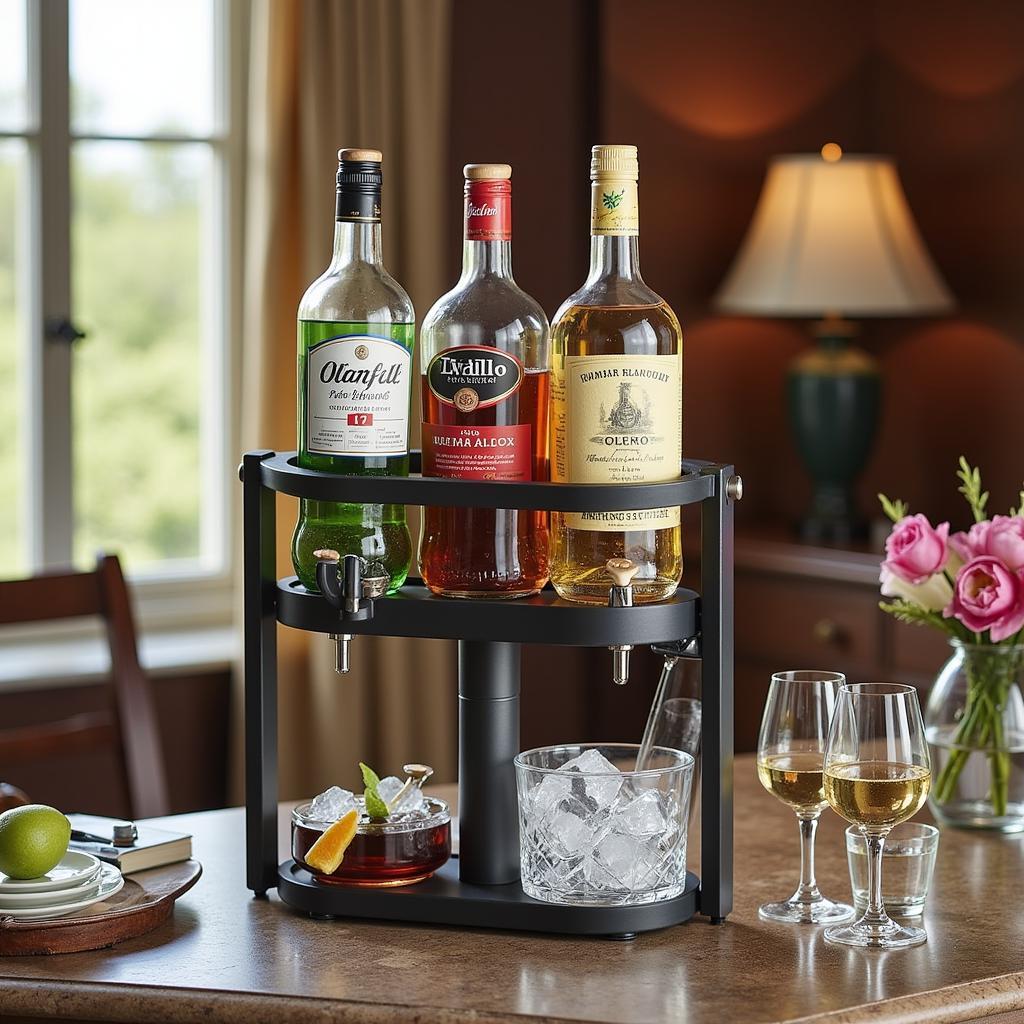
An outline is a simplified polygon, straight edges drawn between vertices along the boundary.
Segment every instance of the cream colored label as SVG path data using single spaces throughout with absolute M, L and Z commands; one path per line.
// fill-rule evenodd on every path
M 551 471 L 553 481 L 579 483 L 642 483 L 673 479 L 679 475 L 682 455 L 681 354 L 658 356 L 566 356 L 563 369 L 552 374 L 552 399 L 554 447 Z M 565 514 L 565 522 L 570 528 L 597 531 L 630 531 L 672 528 L 680 524 L 679 506 L 652 509 Z
M 639 234 L 637 181 L 628 179 L 603 179 L 592 182 L 592 210 L 591 231 L 592 235 L 618 235 L 635 236 Z

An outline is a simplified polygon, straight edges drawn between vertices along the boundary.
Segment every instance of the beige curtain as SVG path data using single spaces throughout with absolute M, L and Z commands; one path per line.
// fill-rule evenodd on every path
M 327 264 L 332 244 L 336 153 L 341 146 L 379 148 L 384 154 L 383 230 L 386 265 L 410 292 L 419 318 L 448 284 L 444 279 L 445 221 L 454 201 L 446 182 L 450 0 L 254 0 L 252 7 L 249 95 L 242 435 L 246 447 L 295 448 L 295 312 L 302 292 Z M 452 645 L 438 641 L 357 638 L 353 645 L 351 675 L 333 673 L 333 646 L 324 636 L 279 628 L 280 793 L 283 798 L 312 794 L 335 782 L 353 788 L 358 782 L 357 761 L 366 760 L 382 773 L 398 773 L 404 761 L 433 764 L 441 781 L 456 778 L 456 704 L 455 659 Z M 294 500 L 278 499 L 278 566 L 280 574 L 292 573 L 288 548 L 296 510 Z

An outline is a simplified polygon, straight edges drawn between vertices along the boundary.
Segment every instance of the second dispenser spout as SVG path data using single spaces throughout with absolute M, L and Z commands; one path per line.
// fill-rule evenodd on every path
M 625 558 L 612 558 L 606 564 L 606 569 L 613 581 L 609 591 L 609 607 L 633 607 L 633 590 L 632 581 L 638 571 L 638 567 L 632 560 Z M 617 685 L 625 685 L 629 676 L 629 660 L 633 645 L 629 644 L 609 645 L 613 658 L 612 680 Z

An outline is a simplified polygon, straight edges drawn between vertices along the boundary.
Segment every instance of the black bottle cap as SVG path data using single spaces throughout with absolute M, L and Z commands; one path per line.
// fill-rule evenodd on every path
M 362 149 L 340 149 L 338 153 L 339 165 L 337 175 L 337 191 L 351 191 L 365 193 L 381 190 L 382 174 L 381 167 L 382 155 L 378 150 Z

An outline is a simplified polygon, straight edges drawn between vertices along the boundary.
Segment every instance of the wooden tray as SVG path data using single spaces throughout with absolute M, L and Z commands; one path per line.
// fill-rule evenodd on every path
M 125 886 L 107 900 L 85 908 L 71 916 L 49 920 L 21 921 L 0 914 L 0 956 L 33 955 L 76 952 L 106 948 L 119 942 L 145 934 L 164 922 L 172 913 L 175 900 L 193 886 L 202 873 L 201 865 L 194 859 L 125 876 Z

